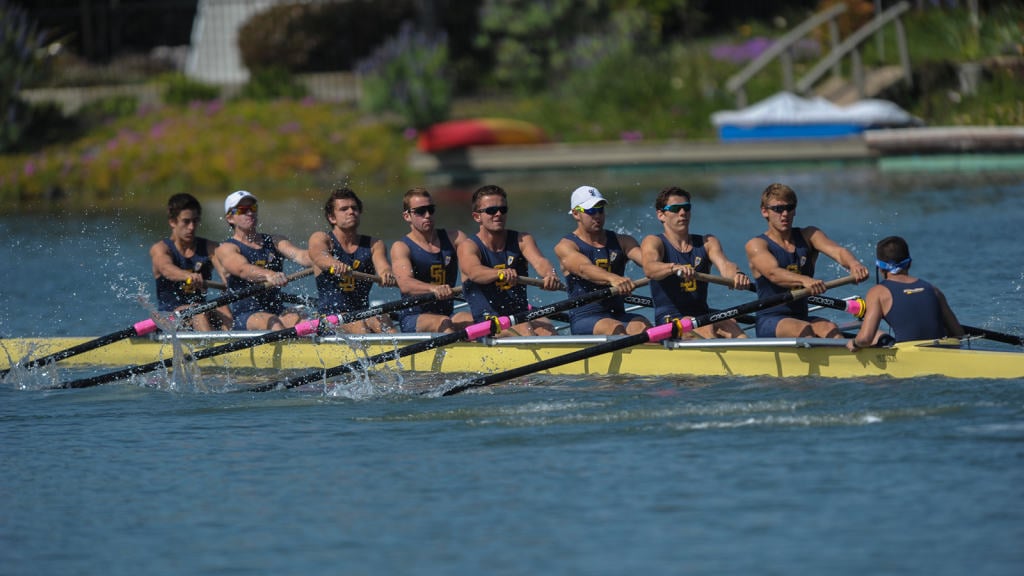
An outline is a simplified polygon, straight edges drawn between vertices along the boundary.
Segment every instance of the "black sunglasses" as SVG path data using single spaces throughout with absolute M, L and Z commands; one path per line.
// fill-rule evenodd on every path
M 501 206 L 492 206 L 479 210 L 475 210 L 476 213 L 485 213 L 492 216 L 498 214 L 506 214 L 509 209 L 507 205 L 503 205 Z
M 785 204 L 783 205 L 766 206 L 767 209 L 776 213 L 781 214 L 787 211 L 794 212 L 797 206 L 796 204 Z
M 434 214 L 436 210 L 436 206 L 432 204 L 423 206 L 406 210 L 406 212 L 415 214 L 422 217 L 428 214 Z

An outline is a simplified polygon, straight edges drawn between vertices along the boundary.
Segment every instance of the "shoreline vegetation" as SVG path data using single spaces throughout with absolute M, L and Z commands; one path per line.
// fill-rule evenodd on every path
M 70 119 L 48 107 L 51 133 L 73 124 L 77 127 L 30 150 L 0 155 L 0 214 L 74 208 L 152 208 L 172 193 L 189 192 L 201 198 L 219 198 L 232 189 L 252 189 L 269 198 L 285 198 L 297 193 L 349 184 L 369 196 L 395 193 L 419 182 L 421 176 L 409 165 L 416 132 L 401 114 L 368 110 L 363 106 L 317 101 L 297 91 L 281 94 L 289 78 L 269 78 L 275 89 L 226 100 L 186 91 L 175 96 L 176 103 L 146 106 L 122 97 L 94 103 Z M 555 143 L 678 140 L 704 142 L 715 140 L 710 113 L 736 107 L 724 88 L 725 80 L 753 57 L 751 51 L 769 35 L 780 31 L 754 24 L 728 37 L 699 39 L 647 54 L 614 55 L 571 75 L 558 84 L 530 94 L 494 97 L 482 95 L 452 100 L 450 118 L 509 117 L 541 125 Z M 1018 7 L 991 13 L 973 29 L 991 41 L 983 52 L 964 43 L 964 12 L 932 10 L 906 17 L 914 79 L 912 87 L 900 85 L 882 94 L 932 126 L 1024 126 L 1024 105 L 1018 96 L 1024 73 L 1024 9 Z M 778 64 L 771 66 L 747 88 L 753 103 L 782 89 Z M 966 87 L 958 77 L 963 63 L 978 64 L 980 82 Z M 182 88 L 182 79 L 164 79 L 165 97 Z M 865 63 L 881 62 L 871 42 L 865 48 Z M 797 66 L 812 67 L 817 56 L 809 53 Z

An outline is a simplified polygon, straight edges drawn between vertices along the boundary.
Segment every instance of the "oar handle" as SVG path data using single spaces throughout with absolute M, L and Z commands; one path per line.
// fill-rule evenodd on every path
M 331 275 L 350 276 L 357 279 L 379 283 L 382 281 L 381 276 L 352 270 L 350 270 L 344 273 L 343 274 L 335 271 L 334 267 L 331 267 L 325 272 Z
M 545 280 L 531 277 L 518 277 L 516 282 L 527 285 L 538 287 L 543 287 Z M 649 278 L 643 277 L 633 281 L 634 287 L 638 288 L 645 286 L 651 282 Z M 616 286 L 609 286 L 617 295 L 618 291 Z
M 714 275 L 699 272 L 695 272 L 696 279 L 707 283 L 711 283 L 725 286 L 736 289 L 734 280 L 722 276 Z M 756 288 L 753 284 L 749 284 L 745 289 L 752 292 L 756 292 Z
M 517 276 L 516 282 L 519 284 L 536 287 L 543 287 L 545 282 L 543 279 L 524 276 Z
M 434 301 L 438 298 L 431 292 L 411 296 L 395 301 L 385 303 L 358 311 L 345 312 L 340 315 L 331 315 L 324 317 L 325 321 L 336 326 L 374 317 L 380 315 Z M 312 325 L 304 331 L 300 327 L 304 322 L 295 326 L 300 329 L 300 336 L 308 335 L 317 331 L 318 325 L 315 320 L 305 322 Z M 462 287 L 452 287 L 453 295 L 460 295 Z
M 275 287 L 269 283 L 262 283 L 253 285 L 238 291 L 227 291 L 216 299 L 181 310 L 175 313 L 171 320 L 179 319 L 186 319 L 201 314 L 205 313 L 218 307 L 250 297 L 266 289 Z M 313 272 L 313 268 L 309 267 L 286 276 L 289 282 L 311 275 Z M 154 324 L 152 331 L 156 329 Z

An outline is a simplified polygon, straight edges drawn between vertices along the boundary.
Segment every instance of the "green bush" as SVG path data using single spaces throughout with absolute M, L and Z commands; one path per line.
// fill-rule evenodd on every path
M 293 73 L 350 70 L 357 61 L 370 53 L 381 39 L 393 34 L 398 30 L 401 22 L 415 17 L 414 0 L 389 0 L 385 2 L 370 0 L 351 0 L 346 2 L 298 2 L 291 4 L 274 6 L 250 18 L 239 31 L 239 47 L 243 63 L 248 69 L 283 68 Z
M 358 69 L 362 77 L 362 106 L 372 112 L 393 112 L 399 114 L 409 126 L 420 129 L 449 118 L 452 97 L 452 84 L 448 70 L 447 39 L 443 34 L 432 37 L 425 33 L 415 31 L 411 23 L 405 23 L 397 36 L 389 40 L 370 57 L 359 64 Z
M 166 104 L 180 106 L 184 106 L 196 101 L 208 101 L 217 99 L 220 95 L 220 91 L 218 87 L 191 79 L 182 74 L 170 74 L 161 78 L 165 87 L 163 99 Z
M 604 2 L 592 0 L 553 0 L 541 3 L 528 0 L 485 0 L 480 10 L 480 32 L 476 39 L 476 46 L 493 54 L 494 62 L 492 73 L 494 82 L 500 87 L 511 89 L 519 94 L 536 93 L 546 88 L 557 67 L 556 61 L 577 36 L 590 33 L 599 27 Z
M 296 81 L 294 77 L 284 68 L 275 67 L 271 68 L 257 69 L 251 72 L 250 79 L 241 89 L 238 98 L 259 101 L 269 101 L 283 98 L 292 99 L 301 99 L 308 95 L 308 90 L 306 86 Z
M 25 136 L 25 132 L 31 122 L 32 107 L 21 99 L 19 93 L 21 89 L 31 84 L 34 79 L 40 75 L 40 68 L 37 54 L 46 42 L 46 35 L 24 10 L 4 0 L 0 0 L 0 153 L 15 149 Z

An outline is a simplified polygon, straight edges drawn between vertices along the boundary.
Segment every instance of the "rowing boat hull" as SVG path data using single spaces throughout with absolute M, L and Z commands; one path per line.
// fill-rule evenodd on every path
M 693 340 L 641 345 L 553 368 L 546 373 L 568 375 L 705 376 L 745 376 L 854 378 L 876 376 L 903 378 L 938 375 L 950 378 L 1024 378 L 1024 352 L 963 349 L 932 342 L 903 343 L 894 347 L 862 349 L 853 355 L 839 341 L 818 339 L 750 339 L 746 340 Z M 384 366 L 407 371 L 443 373 L 487 373 L 508 370 L 605 342 L 605 337 L 554 336 L 550 337 L 514 338 L 459 343 L 399 359 Z M 394 336 L 332 337 L 287 341 L 263 345 L 203 360 L 198 364 L 205 368 L 280 370 L 305 370 L 336 366 L 420 341 L 432 335 L 403 334 Z M 148 363 L 173 356 L 171 340 L 138 338 L 124 340 L 61 361 L 58 366 L 121 367 Z M 85 342 L 91 338 L 18 338 L 0 340 L 0 370 L 20 360 L 35 358 Z M 215 336 L 190 334 L 178 339 L 185 351 L 221 344 L 256 333 L 239 333 Z

